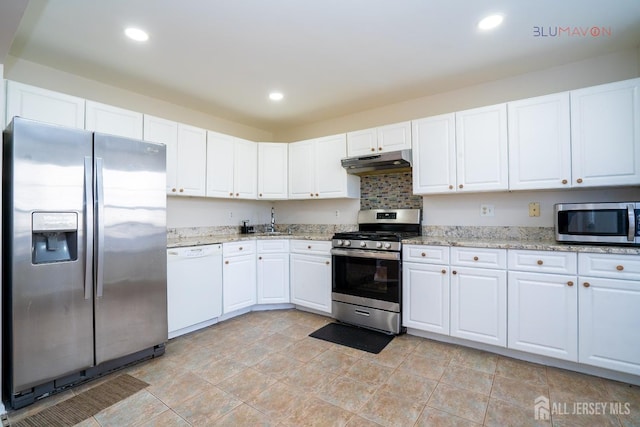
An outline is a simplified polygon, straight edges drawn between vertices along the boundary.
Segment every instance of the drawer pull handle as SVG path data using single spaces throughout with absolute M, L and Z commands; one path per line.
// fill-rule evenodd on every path
M 543 260 L 537 260 L 537 264 L 539 265 L 543 265 Z
M 311 249 L 312 248 L 311 245 L 307 245 L 309 246 L 306 248 Z
M 426 253 L 422 252 L 421 255 L 422 257 L 426 257 Z
M 590 283 L 589 282 L 585 282 L 584 281 L 583 286 L 586 288 L 590 287 Z
M 474 256 L 473 259 L 474 261 L 478 261 L 480 259 L 476 256 Z
M 328 261 L 326 261 L 325 264 L 328 265 L 331 263 Z
M 457 275 L 457 271 L 453 270 L 455 271 L 452 271 L 453 276 L 454 275 Z
M 443 269 L 441 270 L 442 274 L 446 274 L 446 269 Z
M 242 249 L 243 251 L 243 247 L 239 247 L 240 252 Z
M 624 270 L 624 266 L 623 265 L 620 265 L 616 266 L 616 268 L 618 271 L 622 271 Z
M 356 309 L 354 311 L 356 314 L 368 317 L 370 316 L 370 313 L 368 312 Z
M 574 285 L 574 282 L 572 281 L 568 281 L 567 284 L 570 288 L 571 287 Z

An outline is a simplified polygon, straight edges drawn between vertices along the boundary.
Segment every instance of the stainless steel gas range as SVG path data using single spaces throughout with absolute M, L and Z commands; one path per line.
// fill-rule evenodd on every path
M 390 334 L 398 334 L 402 332 L 402 266 L 402 239 L 421 235 L 421 209 L 379 209 L 377 210 L 363 210 L 358 213 L 358 231 L 337 233 L 332 238 L 332 312 L 336 319 L 343 322 L 381 331 Z

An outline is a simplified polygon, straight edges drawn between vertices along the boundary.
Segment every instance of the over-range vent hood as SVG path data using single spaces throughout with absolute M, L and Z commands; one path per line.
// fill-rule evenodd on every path
M 399 171 L 401 168 L 406 170 L 411 167 L 411 161 L 412 153 L 410 149 L 395 151 L 363 156 L 345 158 L 341 160 L 342 166 L 346 169 L 347 173 L 356 175 L 365 174 L 382 171 L 392 172 Z

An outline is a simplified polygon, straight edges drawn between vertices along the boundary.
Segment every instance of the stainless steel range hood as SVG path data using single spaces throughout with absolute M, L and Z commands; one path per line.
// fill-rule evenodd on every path
M 341 161 L 342 166 L 346 169 L 347 173 L 356 175 L 382 171 L 393 172 L 402 169 L 407 169 L 411 167 L 411 161 L 412 153 L 410 149 L 405 150 L 382 153 L 356 157 L 343 158 Z

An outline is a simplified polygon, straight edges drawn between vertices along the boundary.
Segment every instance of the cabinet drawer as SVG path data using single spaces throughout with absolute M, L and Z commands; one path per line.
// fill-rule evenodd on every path
M 293 253 L 318 254 L 321 255 L 329 255 L 330 253 L 332 243 L 329 241 L 298 240 L 297 240 L 290 240 L 290 251 Z
M 257 251 L 260 253 L 278 253 L 289 252 L 289 240 L 257 240 Z
M 436 264 L 449 264 L 449 248 L 445 246 L 432 246 L 410 245 L 404 245 L 403 250 L 403 261 Z
M 578 253 L 578 274 L 581 276 L 589 276 L 635 280 L 640 280 L 640 257 L 637 255 L 616 255 L 608 254 Z
M 506 269 L 507 264 L 506 260 L 507 258 L 506 249 L 471 248 L 451 247 L 451 265 L 462 266 L 467 266 L 483 268 L 489 268 Z
M 256 252 L 256 240 L 247 240 L 238 242 L 224 243 L 223 246 L 223 256 L 225 257 L 252 254 Z
M 577 274 L 577 254 L 570 252 L 537 251 L 527 250 L 508 250 L 508 269 L 513 270 L 528 271 L 546 273 Z

